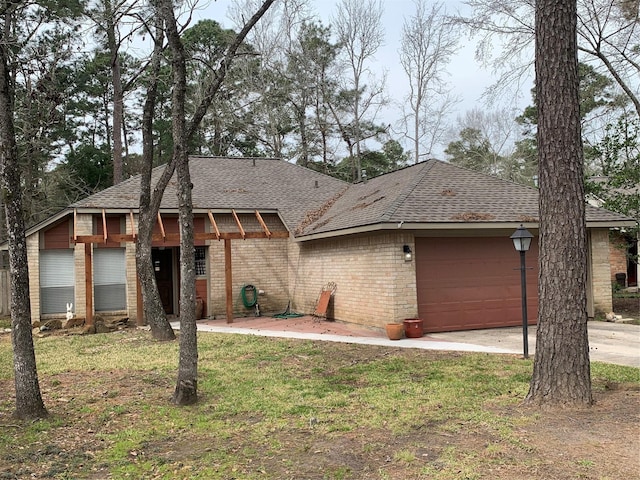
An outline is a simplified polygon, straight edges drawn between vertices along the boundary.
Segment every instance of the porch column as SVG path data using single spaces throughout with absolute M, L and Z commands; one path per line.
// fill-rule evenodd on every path
M 86 325 L 94 325 L 93 310 L 93 289 L 92 266 L 92 243 L 84 243 L 85 255 L 85 287 L 86 309 Z
M 233 323 L 233 311 L 232 276 L 231 242 L 230 238 L 224 240 L 225 256 L 225 280 L 226 302 L 226 323 Z

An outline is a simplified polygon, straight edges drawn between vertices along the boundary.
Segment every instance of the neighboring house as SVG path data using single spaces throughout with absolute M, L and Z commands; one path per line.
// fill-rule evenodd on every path
M 537 236 L 538 190 L 431 160 L 353 185 L 278 159 L 192 157 L 190 163 L 195 223 L 196 255 L 196 294 L 204 302 L 204 317 L 223 317 L 231 308 L 236 316 L 254 314 L 244 306 L 241 290 L 248 283 L 263 292 L 258 299 L 263 314 L 282 313 L 288 306 L 295 312 L 312 313 L 322 286 L 332 281 L 338 285 L 332 302 L 330 318 L 374 327 L 416 316 L 423 318 L 426 332 L 518 325 L 521 321 L 519 256 L 509 237 L 521 223 Z M 127 315 L 142 322 L 134 254 L 140 180 L 137 176 L 76 203 L 27 231 L 27 239 L 33 320 L 65 315 L 67 303 L 73 302 L 75 315 L 89 318 L 95 313 Z M 159 290 L 167 313 L 178 315 L 179 255 L 176 185 L 174 179 L 165 192 L 154 236 L 153 258 Z M 633 222 L 619 215 L 587 205 L 589 244 L 589 316 L 612 309 L 608 236 L 609 228 L 631 226 Z M 534 322 L 537 314 L 537 239 L 527 255 L 529 316 Z
M 611 282 L 616 284 L 621 287 L 638 287 L 638 278 L 640 275 L 640 263 L 637 261 L 638 257 L 638 245 L 640 232 L 636 233 L 623 227 L 610 230 L 610 252 Z M 634 188 L 628 189 L 615 189 L 612 191 L 629 196 L 629 202 L 632 202 L 631 195 L 636 197 L 640 192 L 640 185 Z M 601 199 L 591 194 L 587 199 L 588 203 L 597 207 L 601 207 L 603 203 Z M 591 177 L 590 181 L 596 184 L 602 184 L 606 185 L 607 177 L 598 176 L 596 177 Z

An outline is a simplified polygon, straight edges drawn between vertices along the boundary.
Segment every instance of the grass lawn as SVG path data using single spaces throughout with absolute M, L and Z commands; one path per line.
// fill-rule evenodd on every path
M 50 416 L 42 421 L 21 423 L 10 416 L 14 407 L 10 335 L 0 334 L 0 479 L 27 478 L 86 479 L 447 479 L 602 479 L 637 478 L 640 471 L 640 369 L 596 363 L 591 366 L 597 405 L 585 410 L 539 410 L 523 406 L 533 364 L 516 356 L 456 353 L 207 333 L 199 335 L 199 404 L 187 408 L 169 404 L 176 376 L 178 342 L 157 343 L 145 331 L 132 330 L 89 336 L 53 336 L 35 339 L 41 388 Z

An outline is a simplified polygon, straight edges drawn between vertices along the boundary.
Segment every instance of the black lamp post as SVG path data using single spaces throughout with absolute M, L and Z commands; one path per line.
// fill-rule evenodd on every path
M 533 236 L 525 227 L 521 224 L 510 238 L 512 239 L 516 250 L 520 252 L 520 256 L 521 264 L 520 268 L 521 272 L 522 308 L 523 340 L 524 358 L 528 359 L 528 330 L 527 307 L 526 278 L 526 272 L 525 253 L 529 250 Z

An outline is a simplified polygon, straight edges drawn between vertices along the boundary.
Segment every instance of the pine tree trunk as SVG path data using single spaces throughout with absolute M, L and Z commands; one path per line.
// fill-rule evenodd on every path
M 25 228 L 22 206 L 20 169 L 18 163 L 18 157 L 13 118 L 13 100 L 8 63 L 7 42 L 0 40 L 0 67 L 2 71 L 0 77 L 0 183 L 2 190 L 2 199 L 6 215 L 11 283 L 11 319 L 16 401 L 15 415 L 19 418 L 41 418 L 47 415 L 39 385 L 31 327 L 31 311 L 29 291 L 29 280 Z
M 540 192 L 540 261 L 538 326 L 534 370 L 526 402 L 535 404 L 588 405 L 592 403 L 587 325 L 587 246 L 583 178 L 583 156 L 580 127 L 576 27 L 576 0 L 539 0 L 536 4 L 536 84 L 539 119 L 538 136 Z

